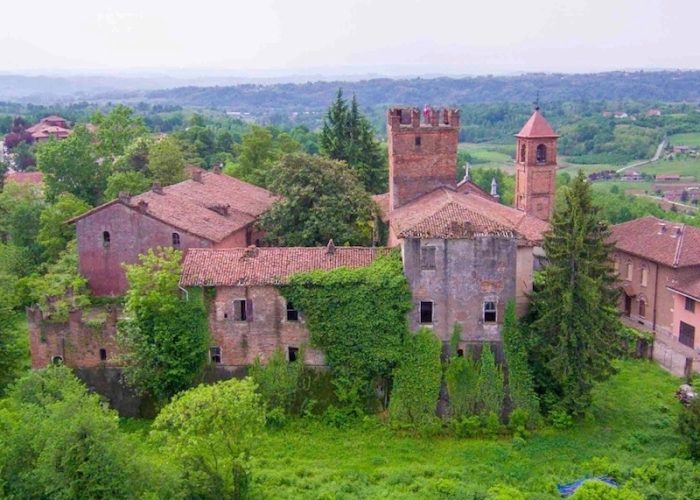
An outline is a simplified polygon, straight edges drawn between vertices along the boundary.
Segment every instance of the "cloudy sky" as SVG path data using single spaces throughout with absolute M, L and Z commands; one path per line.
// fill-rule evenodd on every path
M 34 0 L 30 2 L 3 2 L 0 35 L 0 72 L 50 72 L 159 71 L 228 72 L 245 75 L 322 74 L 471 74 L 546 71 L 580 72 L 616 69 L 659 68 L 700 69 L 697 34 L 700 29 L 700 1 L 693 0 L 222 0 Z

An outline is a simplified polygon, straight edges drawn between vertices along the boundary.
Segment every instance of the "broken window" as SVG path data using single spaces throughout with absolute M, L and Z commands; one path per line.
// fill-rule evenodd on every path
M 483 311 L 483 321 L 486 323 L 495 323 L 497 319 L 496 308 L 496 302 L 490 301 L 486 301 L 488 302 L 484 302 Z
M 287 302 L 286 305 L 286 313 L 287 321 L 298 321 L 299 319 L 299 313 L 291 302 Z
M 695 332 L 695 327 L 680 320 L 679 339 L 680 343 L 692 348 L 694 348 Z
M 464 350 L 462 349 L 457 349 L 457 357 L 462 357 L 463 359 L 464 355 Z
M 106 349 L 102 348 L 99 351 L 100 360 L 102 361 L 106 361 L 107 359 L 107 353 Z
M 433 324 L 433 301 L 420 301 L 420 324 Z
M 299 350 L 299 348 L 290 346 L 289 348 L 288 346 L 288 361 L 290 362 L 294 362 L 298 360 Z
M 420 251 L 421 265 L 421 269 L 426 270 L 434 270 L 436 266 L 435 262 L 436 248 L 433 246 L 423 246 Z
M 107 231 L 103 231 L 103 245 L 105 248 L 110 246 L 111 238 L 110 233 Z
M 181 244 L 180 236 L 179 233 L 174 232 L 173 234 L 172 232 L 172 246 L 179 249 Z
M 248 321 L 248 301 L 244 299 L 239 300 L 234 300 L 233 303 L 234 308 L 233 313 L 233 317 L 234 321 Z
M 420 136 L 416 136 L 415 139 L 415 145 L 416 147 L 420 147 L 421 145 L 421 138 Z
M 215 364 L 220 364 L 222 359 L 221 356 L 221 347 L 217 346 L 213 346 L 215 347 L 210 347 L 210 361 Z
M 54 366 L 58 366 L 63 364 L 63 360 L 62 356 L 53 356 L 52 359 L 52 363 Z
M 639 303 L 639 316 L 643 318 L 646 316 L 646 301 L 644 300 L 640 300 Z
M 547 149 L 545 145 L 541 144 L 537 146 L 536 151 L 536 159 L 538 163 L 546 163 L 547 159 Z
M 685 310 L 691 312 L 695 312 L 695 300 L 691 299 L 690 297 L 686 297 L 685 300 Z

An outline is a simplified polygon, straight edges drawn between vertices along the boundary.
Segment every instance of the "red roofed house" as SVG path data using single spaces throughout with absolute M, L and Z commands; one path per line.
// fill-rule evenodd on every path
M 700 229 L 694 227 L 649 216 L 612 226 L 612 239 L 615 243 L 614 263 L 619 273 L 623 292 L 620 304 L 621 312 L 631 321 L 645 326 L 655 333 L 654 357 L 677 374 L 682 374 L 694 367 L 700 370 L 700 306 L 695 307 L 700 298 Z
M 151 191 L 132 197 L 123 193 L 119 198 L 97 207 L 73 219 L 76 226 L 80 271 L 86 278 L 92 292 L 99 296 L 123 294 L 128 287 L 122 263 L 136 263 L 138 255 L 158 246 L 171 246 L 185 251 L 191 248 L 220 248 L 245 247 L 256 242 L 262 236 L 252 227 L 258 216 L 269 209 L 275 198 L 269 191 L 223 174 L 199 170 L 194 172 L 191 179 L 174 185 L 162 188 L 155 184 Z
M 58 116 L 51 116 L 41 119 L 39 123 L 38 123 L 26 129 L 29 132 L 35 142 L 41 142 L 49 140 L 50 138 L 63 139 L 70 135 L 71 131 L 65 119 Z

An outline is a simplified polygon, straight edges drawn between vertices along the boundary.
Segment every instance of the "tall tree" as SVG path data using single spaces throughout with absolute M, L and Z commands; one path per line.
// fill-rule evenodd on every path
M 53 201 L 63 192 L 71 193 L 92 205 L 96 205 L 101 199 L 106 182 L 107 170 L 105 162 L 98 162 L 92 141 L 92 136 L 84 127 L 80 126 L 75 128 L 69 137 L 60 141 L 52 140 L 42 145 L 37 152 L 37 167 L 45 174 L 46 196 L 49 201 Z
M 342 163 L 324 158 L 302 154 L 286 155 L 272 170 L 271 190 L 282 196 L 259 221 L 260 227 L 266 231 L 268 240 L 286 246 L 309 246 L 325 244 L 332 238 L 336 244 L 349 244 L 362 245 L 371 243 L 372 231 L 370 221 L 374 208 L 374 204 L 354 173 Z
M 16 314 L 13 308 L 17 305 L 12 288 L 9 282 L 11 277 L 4 275 L 0 275 L 0 279 L 3 280 L 4 285 L 0 288 L 0 395 L 2 395 L 6 386 L 12 381 L 17 374 L 22 363 L 23 357 L 16 327 Z
M 63 193 L 58 197 L 56 202 L 42 210 L 39 221 L 39 230 L 37 236 L 37 241 L 43 248 L 43 256 L 45 260 L 54 261 L 58 258 L 60 253 L 65 249 L 68 242 L 75 237 L 75 226 L 71 224 L 66 224 L 66 221 L 85 212 L 91 208 L 89 204 L 69 193 Z
M 153 179 L 159 182 L 164 186 L 174 184 L 185 179 L 185 161 L 181 147 L 177 140 L 173 136 L 168 136 L 152 144 L 149 148 L 149 158 L 148 169 Z
M 612 263 L 609 257 L 612 247 L 609 228 L 601 219 L 598 208 L 592 203 L 591 188 L 580 170 L 571 185 L 563 190 L 563 201 L 557 205 L 553 216 L 551 231 L 545 235 L 544 248 L 549 263 L 543 270 L 543 284 L 533 294 L 531 304 L 534 319 L 529 327 L 533 342 L 530 351 L 539 392 L 544 394 L 544 401 L 561 410 L 580 416 L 591 403 L 591 390 L 595 383 L 605 379 L 614 372 L 612 361 L 618 349 L 618 333 L 620 326 L 616 304 L 619 291 L 614 286 L 616 279 Z
M 97 112 L 91 118 L 92 123 L 97 126 L 96 139 L 97 137 L 97 150 L 100 156 L 111 159 L 122 155 L 125 153 L 127 146 L 139 137 L 146 135 L 146 129 L 143 120 L 140 116 L 134 114 L 132 109 L 120 103 L 112 109 L 107 115 Z
M 356 97 L 354 95 L 349 107 L 343 96 L 342 89 L 339 89 L 335 100 L 328 110 L 320 137 L 321 153 L 330 158 L 346 162 L 356 173 L 367 191 L 371 193 L 378 193 L 386 190 L 387 172 L 386 162 L 382 155 L 380 146 L 376 139 L 369 120 L 360 113 Z

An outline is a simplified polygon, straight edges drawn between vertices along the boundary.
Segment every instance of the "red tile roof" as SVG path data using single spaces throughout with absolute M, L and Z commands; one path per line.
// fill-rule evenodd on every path
M 700 270 L 695 272 L 685 273 L 672 280 L 667 287 L 671 290 L 693 298 L 700 301 Z
M 671 267 L 682 267 L 700 265 L 700 229 L 680 223 L 659 219 L 655 217 L 648 216 L 612 226 L 612 240 L 618 250 L 644 258 Z
M 388 254 L 391 250 L 386 248 L 354 247 L 335 247 L 330 252 L 328 247 L 284 247 L 262 248 L 250 247 L 248 248 L 214 249 L 196 248 L 190 249 L 185 256 L 180 284 L 184 286 L 239 286 L 278 285 L 286 283 L 291 275 L 296 273 L 315 270 L 330 270 L 342 267 L 356 268 L 370 265 L 377 257 Z
M 43 184 L 43 172 L 8 172 L 5 176 L 5 182 L 14 182 L 20 184 Z
M 479 234 L 489 234 L 512 235 L 519 238 L 524 242 L 533 243 L 540 242 L 549 227 L 548 223 L 517 209 L 503 205 L 489 197 L 471 193 L 461 193 L 443 186 L 389 213 L 390 225 L 398 237 L 463 238 Z
M 530 138 L 553 138 L 560 137 L 554 131 L 550 125 L 540 112 L 536 110 L 515 137 Z
M 493 201 L 496 201 L 491 195 L 490 193 L 484 190 L 479 186 L 470 180 L 461 180 L 457 185 L 457 191 L 461 193 L 472 193 L 484 197 Z
M 69 221 L 74 222 L 115 203 L 121 203 L 134 209 L 139 209 L 139 204 L 143 202 L 147 203 L 145 214 L 172 226 L 214 242 L 218 242 L 255 221 L 258 216 L 268 210 L 277 197 L 265 189 L 261 188 L 224 174 L 218 174 L 204 171 L 201 175 L 201 182 L 191 179 L 163 188 L 161 194 L 152 190 L 126 200 L 115 200 L 95 208 Z

